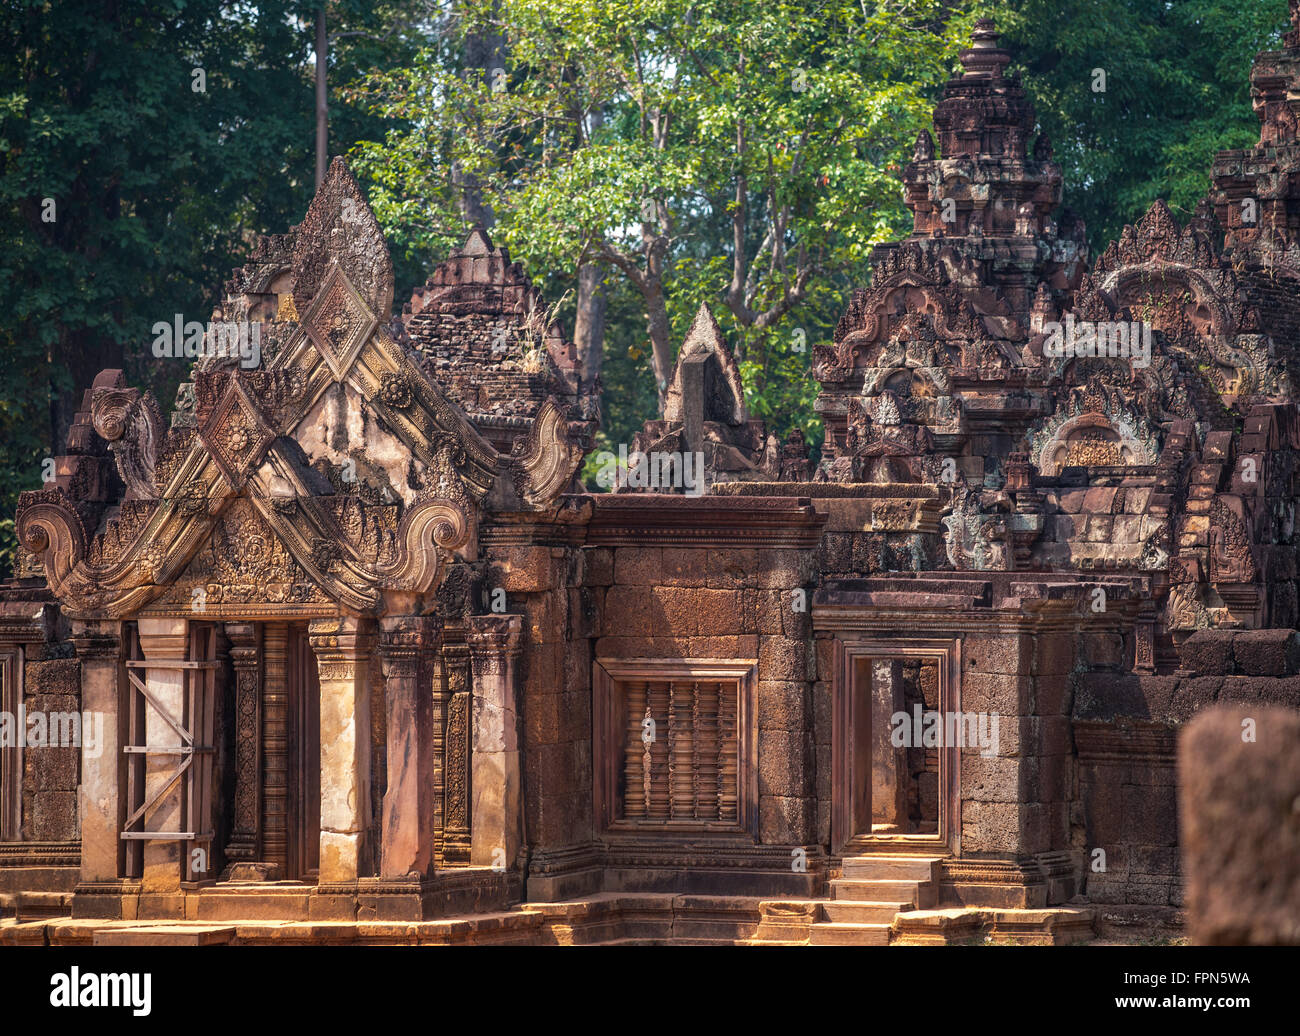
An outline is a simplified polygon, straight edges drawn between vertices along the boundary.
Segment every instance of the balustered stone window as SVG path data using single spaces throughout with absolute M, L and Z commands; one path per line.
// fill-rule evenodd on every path
M 600 660 L 596 666 L 595 753 L 597 812 L 606 830 L 616 832 L 738 832 L 752 828 L 753 782 L 751 718 L 752 662 L 743 660 L 632 660 Z

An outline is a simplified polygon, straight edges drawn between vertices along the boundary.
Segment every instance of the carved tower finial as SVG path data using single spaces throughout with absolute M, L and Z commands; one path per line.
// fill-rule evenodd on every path
M 961 52 L 959 58 L 967 77 L 985 75 L 995 78 L 1001 78 L 1003 70 L 1010 63 L 1011 57 L 1010 53 L 999 46 L 1001 35 L 997 32 L 994 20 L 990 18 L 980 18 L 975 23 L 971 47 Z
M 933 139 L 928 129 L 923 128 L 918 135 L 914 149 L 913 161 L 920 162 L 933 160 L 935 156 Z

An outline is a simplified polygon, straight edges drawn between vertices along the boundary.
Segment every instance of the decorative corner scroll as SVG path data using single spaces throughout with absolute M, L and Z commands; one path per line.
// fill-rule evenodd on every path
M 470 517 L 460 508 L 445 500 L 440 499 L 415 503 L 403 517 L 396 532 L 397 547 L 393 560 L 376 566 L 376 572 L 387 588 L 423 593 L 435 587 L 439 569 L 440 551 L 451 552 L 470 544 L 475 530 Z
M 165 427 L 159 407 L 152 394 L 132 388 L 96 389 L 92 404 L 92 421 L 95 431 L 110 444 L 118 471 L 127 487 L 127 499 L 155 500 L 159 495 L 154 476 L 158 451 L 165 435 Z
M 511 470 L 517 490 L 529 506 L 539 508 L 549 505 L 567 489 L 581 463 L 585 452 L 581 443 L 571 434 L 565 410 L 552 398 L 548 398 L 540 408 L 527 435 L 516 438 L 512 451 Z
M 69 581 L 77 564 L 86 556 L 87 536 L 81 520 L 63 492 L 56 488 L 21 493 L 17 510 L 15 529 L 20 544 L 44 563 L 46 575 L 54 595 L 62 597 L 64 588 Z

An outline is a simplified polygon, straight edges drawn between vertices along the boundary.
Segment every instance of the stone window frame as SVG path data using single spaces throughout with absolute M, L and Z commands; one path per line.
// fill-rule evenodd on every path
M 0 748 L 0 842 L 21 842 L 23 751 L 19 744 Z M 0 646 L 0 710 L 12 717 L 14 733 L 17 737 L 18 711 L 23 701 L 24 686 L 24 648 L 20 645 Z
M 937 662 L 939 682 L 939 711 L 944 714 L 960 712 L 961 637 L 948 637 L 887 640 L 874 633 L 839 632 L 835 635 L 832 698 L 832 770 L 831 847 L 834 854 L 840 854 L 850 841 L 871 849 L 898 851 L 912 849 L 930 850 L 960 856 L 961 808 L 960 788 L 961 768 L 960 749 L 952 744 L 939 749 L 939 810 L 938 831 L 933 834 L 858 834 L 850 830 L 851 797 L 854 778 L 852 757 L 848 749 L 857 742 L 857 725 L 853 704 L 854 671 L 859 660 L 916 660 Z
M 619 658 L 597 658 L 593 663 L 593 815 L 600 837 L 671 837 L 678 834 L 693 839 L 708 838 L 757 840 L 758 832 L 757 710 L 756 705 L 757 659 Z M 716 825 L 625 823 L 615 818 L 619 769 L 623 761 L 625 730 L 617 721 L 618 710 L 612 707 L 618 684 L 632 679 L 659 680 L 707 679 L 737 682 L 737 822 L 724 828 Z

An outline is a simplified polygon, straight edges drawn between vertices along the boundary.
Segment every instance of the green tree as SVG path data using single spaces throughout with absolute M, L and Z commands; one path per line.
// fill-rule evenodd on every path
M 0 204 L 5 212 L 0 227 L 0 347 L 6 374 L 0 385 L 0 566 L 8 568 L 13 553 L 12 513 L 19 491 L 41 486 L 42 458 L 59 454 L 82 393 L 102 368 L 123 368 L 132 382 L 154 390 L 165 408 L 185 374 L 183 363 L 153 358 L 151 327 L 177 313 L 204 320 L 219 300 L 220 287 L 258 233 L 283 231 L 304 214 L 313 190 L 312 2 L 290 0 L 239 6 L 211 0 L 14 0 L 0 11 Z M 406 60 L 414 36 L 390 31 L 423 5 L 347 0 L 329 6 L 340 36 L 331 58 L 331 80 L 342 85 L 377 62 Z M 335 151 L 346 150 L 356 135 L 379 135 L 373 115 L 339 106 L 334 118 Z
M 614 0 L 595 6 L 580 0 L 470 0 L 462 5 L 456 33 L 502 35 L 507 59 L 497 75 L 465 74 L 454 38 L 426 50 L 412 67 L 375 75 L 365 91 L 376 112 L 404 127 L 357 149 L 362 169 L 383 187 L 373 198 L 380 221 L 413 250 L 440 253 L 462 236 L 453 170 L 469 172 L 497 219 L 494 233 L 536 277 L 558 270 L 571 281 L 585 264 L 600 263 L 611 281 L 609 348 L 620 356 L 604 375 L 630 373 L 646 355 L 661 402 L 678 341 L 701 300 L 724 317 L 743 365 L 751 409 L 783 429 L 814 426 L 807 370 L 811 344 L 828 334 L 850 285 L 861 280 L 870 246 L 897 235 L 906 223 L 896 173 L 930 114 L 934 85 L 944 80 L 971 26 L 939 0 L 761 2 L 757 0 Z M 619 302 L 632 300 L 646 325 L 639 344 L 618 342 Z
M 1288 0 L 1073 0 L 1004 0 L 989 7 L 1024 73 L 1024 83 L 1035 104 L 1041 127 L 1048 132 L 1065 177 L 1065 204 L 1084 217 L 1094 252 L 1117 237 L 1125 224 L 1135 222 L 1156 198 L 1164 198 L 1185 221 L 1210 188 L 1210 165 L 1217 150 L 1250 147 L 1259 139 L 1258 122 L 1251 109 L 1248 76 L 1257 51 L 1280 46 L 1288 15 Z

